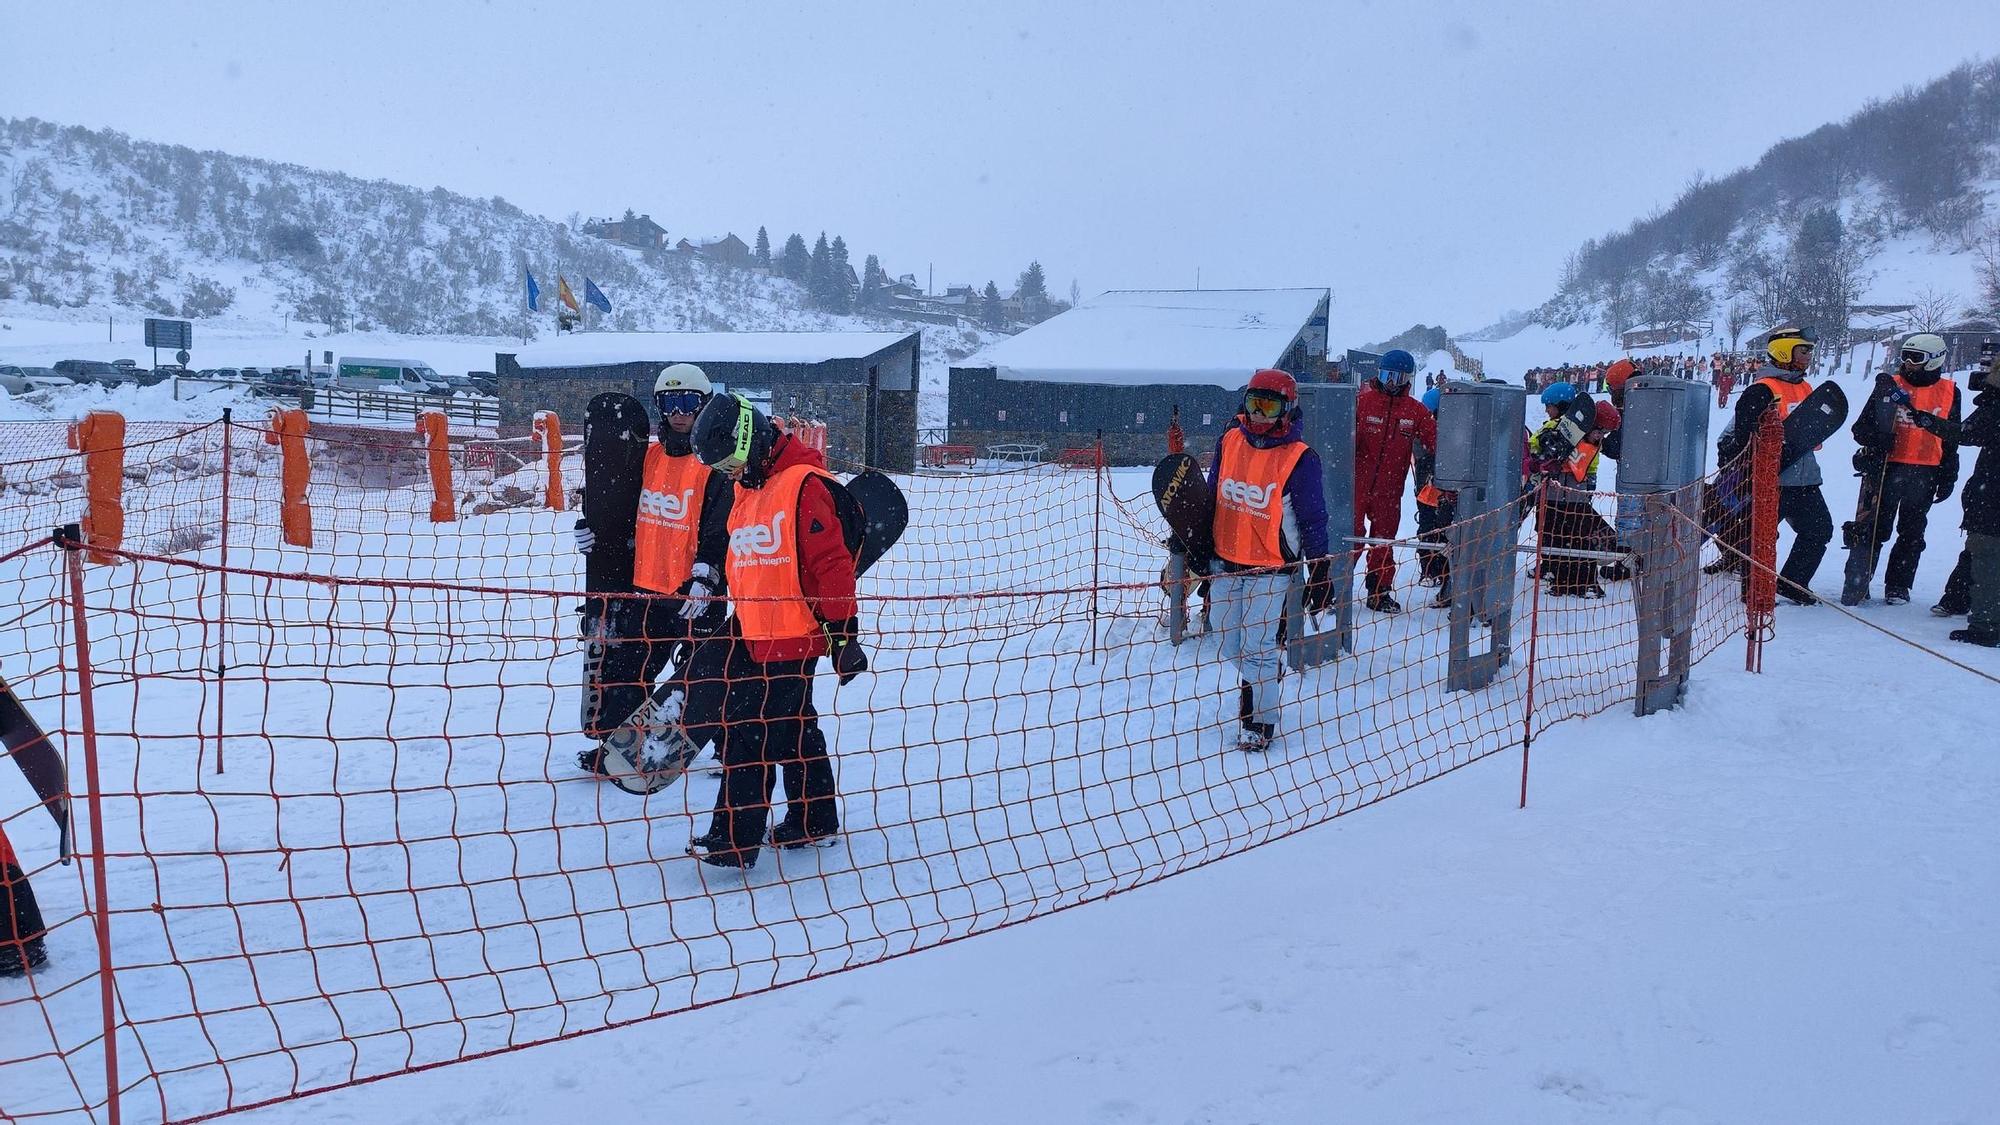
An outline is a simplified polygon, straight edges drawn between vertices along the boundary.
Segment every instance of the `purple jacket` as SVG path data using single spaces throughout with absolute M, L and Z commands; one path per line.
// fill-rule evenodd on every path
M 1222 459 L 1222 444 L 1231 430 L 1239 430 L 1254 448 L 1267 449 L 1295 442 L 1304 445 L 1305 449 L 1285 483 L 1283 491 L 1287 518 L 1287 550 L 1304 559 L 1317 559 L 1328 555 L 1328 531 L 1322 465 L 1316 451 L 1305 441 L 1301 416 L 1295 411 L 1283 428 L 1267 435 L 1259 435 L 1245 428 L 1240 413 L 1217 440 L 1207 478 L 1212 494 Z

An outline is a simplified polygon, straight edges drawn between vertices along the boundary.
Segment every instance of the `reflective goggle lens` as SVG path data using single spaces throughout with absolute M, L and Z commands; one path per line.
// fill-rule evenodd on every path
M 694 390 L 664 390 L 656 393 L 656 404 L 662 415 L 674 414 L 692 415 L 698 413 L 706 398 L 702 392 Z
M 1266 395 L 1253 393 L 1245 397 L 1245 412 L 1256 417 L 1267 420 L 1276 420 L 1284 415 L 1285 403 L 1283 399 Z

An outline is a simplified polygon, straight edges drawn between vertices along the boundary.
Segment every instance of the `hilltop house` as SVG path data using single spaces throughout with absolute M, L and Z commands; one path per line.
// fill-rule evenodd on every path
M 593 219 L 586 222 L 582 229 L 584 233 L 643 250 L 656 250 L 666 247 L 667 231 L 647 215 L 633 215 L 629 210 L 623 219 Z
M 716 263 L 739 268 L 749 268 L 753 262 L 751 250 L 742 240 L 732 233 L 717 237 L 689 239 L 684 237 L 676 243 L 674 248 L 679 253 L 697 255 Z

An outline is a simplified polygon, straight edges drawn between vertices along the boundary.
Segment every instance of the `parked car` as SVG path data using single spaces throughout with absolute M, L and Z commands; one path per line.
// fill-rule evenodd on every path
M 476 393 L 490 397 L 498 397 L 498 379 L 495 373 L 488 371 L 472 371 L 467 373 L 467 378 L 472 384 Z
M 70 380 L 45 367 L 26 367 L 14 365 L 0 365 L 0 388 L 9 394 L 25 394 L 57 387 L 66 387 L 72 385 Z
M 252 386 L 252 394 L 261 397 L 295 397 L 314 386 L 299 367 L 273 368 Z
M 109 362 L 72 359 L 57 361 L 53 370 L 69 379 L 72 383 L 110 387 L 119 385 L 124 377 L 119 368 Z
M 449 389 L 448 393 L 455 396 L 459 395 L 472 396 L 480 393 L 471 379 L 466 375 L 441 374 L 441 377 Z

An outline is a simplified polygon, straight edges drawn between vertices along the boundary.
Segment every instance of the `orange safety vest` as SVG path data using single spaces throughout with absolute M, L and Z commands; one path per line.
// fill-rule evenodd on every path
M 1894 439 L 1887 460 L 1892 463 L 1928 466 L 1939 466 L 1943 457 L 1943 442 L 1940 438 L 1917 427 L 1899 411 L 1894 427 Z M 1911 385 L 1900 375 L 1895 375 L 1894 382 L 1912 398 L 1908 410 L 1925 412 L 1940 418 L 1948 417 L 1955 392 L 1955 384 L 1949 378 L 1941 378 L 1930 386 L 1920 387 Z
M 634 543 L 634 584 L 657 593 L 676 594 L 690 577 L 696 557 L 703 500 L 711 470 L 693 455 L 671 456 L 657 442 L 649 445 L 645 456 Z
M 1282 492 L 1291 472 L 1306 451 L 1306 444 L 1294 441 L 1270 448 L 1256 448 L 1239 429 L 1232 429 L 1224 436 L 1214 502 L 1213 532 L 1218 556 L 1239 566 L 1259 567 L 1280 566 L 1286 562 L 1282 544 L 1284 511 Z
M 801 573 L 802 558 L 797 527 L 802 489 L 807 479 L 816 475 L 832 480 L 831 474 L 813 465 L 797 464 L 784 469 L 756 490 L 737 485 L 729 523 L 729 554 L 725 573 L 743 638 L 756 642 L 809 637 L 821 626 L 804 598 Z
M 1774 377 L 1765 377 L 1757 380 L 1755 385 L 1764 385 L 1770 388 L 1776 397 L 1780 421 L 1788 417 L 1790 410 L 1809 396 L 1813 388 L 1803 379 L 1795 382 Z
M 1599 447 L 1595 444 L 1586 441 L 1578 443 L 1568 460 L 1566 467 L 1571 476 L 1578 482 L 1584 482 L 1595 467 Z

